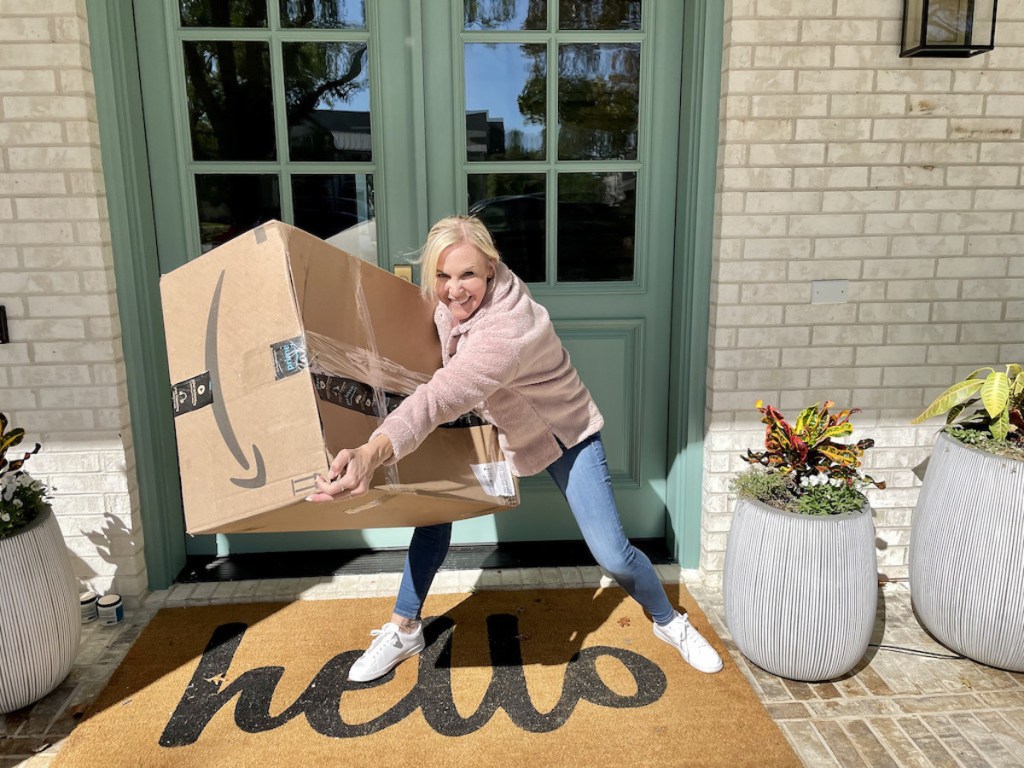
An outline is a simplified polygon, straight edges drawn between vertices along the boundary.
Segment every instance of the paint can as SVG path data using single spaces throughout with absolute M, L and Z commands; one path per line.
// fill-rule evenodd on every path
M 80 594 L 81 623 L 84 624 L 90 623 L 98 618 L 98 609 L 97 605 L 99 597 L 94 591 L 87 591 Z
M 121 596 L 113 593 L 111 593 L 99 598 L 97 602 L 97 607 L 100 623 L 106 625 L 115 625 L 122 621 L 124 616 L 123 603 Z

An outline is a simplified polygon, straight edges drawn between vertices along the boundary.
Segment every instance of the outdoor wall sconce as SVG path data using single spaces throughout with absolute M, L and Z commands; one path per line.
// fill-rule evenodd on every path
M 965 58 L 993 50 L 997 0 L 904 0 L 904 9 L 901 57 L 940 57 Z

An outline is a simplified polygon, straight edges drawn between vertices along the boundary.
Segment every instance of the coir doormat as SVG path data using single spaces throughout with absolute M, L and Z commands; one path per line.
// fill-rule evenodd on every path
M 347 670 L 370 641 L 369 630 L 391 616 L 391 599 L 363 599 L 187 607 L 160 610 L 142 634 L 85 717 L 59 750 L 55 768 L 260 766 L 500 766 L 799 766 L 798 760 L 690 596 L 681 594 L 692 621 L 724 656 L 725 669 L 709 676 L 688 667 L 675 650 L 653 636 L 650 622 L 636 603 L 617 589 L 501 591 L 432 596 L 425 605 L 427 649 L 378 682 L 348 683 Z

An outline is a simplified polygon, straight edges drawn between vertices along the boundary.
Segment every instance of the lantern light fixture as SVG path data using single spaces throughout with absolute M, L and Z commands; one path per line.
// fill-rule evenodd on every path
M 901 57 L 940 57 L 965 58 L 993 50 L 994 46 L 997 0 L 904 0 L 904 8 Z

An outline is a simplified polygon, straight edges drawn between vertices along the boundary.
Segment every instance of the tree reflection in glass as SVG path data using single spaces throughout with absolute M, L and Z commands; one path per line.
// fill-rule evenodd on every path
M 372 153 L 369 96 L 370 82 L 367 67 L 367 47 L 365 43 L 341 43 L 310 42 L 282 44 L 282 48 L 289 133 L 289 152 L 291 160 L 321 161 L 370 161 Z
M 182 26 L 189 27 L 267 27 L 267 11 L 266 0 L 179 0 L 179 13 Z
M 465 45 L 466 113 L 467 159 L 471 161 L 492 160 L 524 160 L 543 159 L 545 155 L 545 140 L 546 47 L 542 44 L 501 43 L 497 44 L 470 43 Z M 525 102 L 531 104 L 531 113 L 525 114 L 520 107 Z
M 281 25 L 285 28 L 298 27 L 312 29 L 366 29 L 364 0 L 279 0 Z
M 559 49 L 558 118 L 558 157 L 563 160 L 636 159 L 639 113 L 640 45 L 635 43 L 603 44 L 580 43 L 560 45 Z
M 559 28 L 566 30 L 639 30 L 641 25 L 641 0 L 559 0 Z
M 464 0 L 464 30 L 546 30 L 547 4 L 546 0 Z
M 184 41 L 183 48 L 191 141 L 194 160 L 273 160 L 276 156 L 272 94 L 271 89 L 269 48 L 266 42 Z

